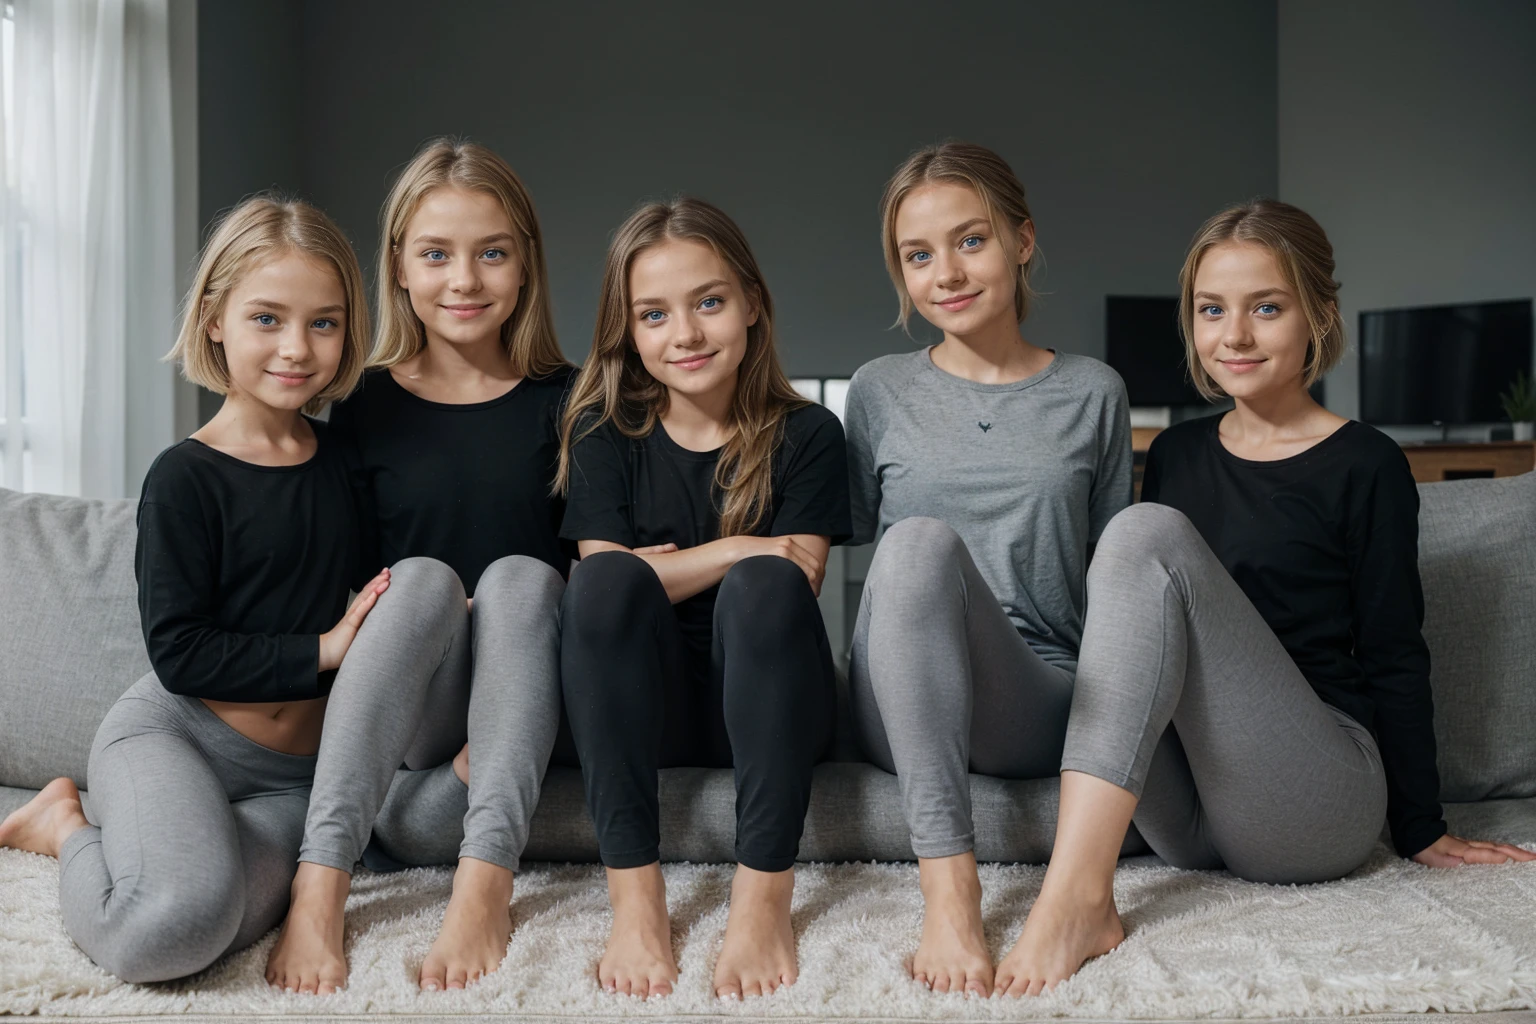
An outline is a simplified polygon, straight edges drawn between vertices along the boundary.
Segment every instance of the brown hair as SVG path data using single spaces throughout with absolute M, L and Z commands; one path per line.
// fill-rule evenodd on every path
M 887 269 L 899 297 L 900 311 L 897 323 L 905 327 L 914 307 L 903 278 L 895 226 L 901 204 L 914 189 L 933 183 L 959 184 L 971 188 L 981 200 L 1000 244 L 1016 237 L 1021 226 L 1032 221 L 1023 185 L 1007 162 L 995 152 L 977 144 L 949 141 L 916 151 L 901 164 L 887 184 L 881 201 L 882 239 Z M 1034 293 L 1028 281 L 1039 250 L 1017 266 L 1014 305 L 1017 322 L 1026 318 Z
M 440 187 L 453 186 L 486 194 L 499 201 L 513 225 L 517 249 L 524 273 L 524 283 L 514 310 L 501 327 L 501 338 L 516 375 L 541 377 L 569 365 L 559 348 L 554 327 L 542 235 L 531 197 L 522 182 L 503 159 L 482 145 L 460 139 L 442 138 L 429 141 L 403 170 L 393 186 L 383 208 L 377 279 L 378 331 L 369 366 L 391 367 L 419 354 L 426 345 L 424 326 L 412 308 L 408 291 L 398 283 L 400 247 L 409 222 L 428 193 Z
M 782 438 L 785 419 L 792 409 L 809 404 L 793 389 L 779 365 L 774 343 L 772 302 L 755 259 L 741 230 L 723 211 L 702 200 L 686 197 L 667 203 L 650 203 L 636 210 L 615 233 L 607 253 L 593 346 L 575 382 L 562 425 L 562 442 L 555 492 L 568 491 L 574 443 L 609 420 L 627 437 L 642 438 L 653 432 L 667 408 L 668 392 L 643 366 L 630 330 L 630 269 L 640 253 L 669 239 L 692 240 L 708 245 L 735 273 L 749 302 L 757 306 L 757 320 L 747 330 L 747 345 L 729 415 L 734 434 L 725 445 L 716 468 L 715 487 L 722 493 L 720 536 L 748 534 L 761 523 L 771 507 L 772 457 Z
M 1180 328 L 1184 339 L 1187 367 L 1196 389 L 1210 401 L 1226 396 L 1202 366 L 1193 339 L 1195 277 L 1203 257 L 1214 246 L 1231 241 L 1259 244 L 1273 253 L 1284 279 L 1295 291 L 1311 331 L 1301 384 L 1309 389 L 1341 360 L 1347 344 L 1343 320 L 1337 305 L 1338 283 L 1333 277 L 1335 266 L 1331 244 L 1321 226 L 1307 213 L 1292 205 L 1272 199 L 1260 198 L 1225 209 L 1206 221 L 1193 237 L 1180 273 Z
M 223 316 L 229 293 L 246 273 L 271 259 L 293 252 L 332 266 L 344 293 L 346 307 L 342 356 L 335 376 L 303 409 L 313 415 L 329 402 L 346 397 L 355 387 L 366 363 L 369 316 L 363 278 L 356 254 L 343 232 L 327 215 L 308 203 L 266 192 L 246 199 L 219 218 L 202 250 L 194 280 L 185 299 L 180 329 L 174 347 L 165 358 L 179 363 L 185 379 L 223 396 L 230 392 L 230 380 L 224 347 L 212 340 L 208 329 Z

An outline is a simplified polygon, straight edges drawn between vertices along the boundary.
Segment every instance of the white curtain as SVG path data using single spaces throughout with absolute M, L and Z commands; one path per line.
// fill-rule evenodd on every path
M 6 97 L 6 201 L 0 209 L 5 258 L 13 263 L 0 278 L 0 326 L 8 352 L 4 479 L 6 487 L 97 497 L 126 496 L 145 469 L 129 438 L 153 437 L 168 444 L 173 434 L 171 375 L 143 373 L 170 347 L 174 329 L 173 183 L 167 0 L 14 0 L 14 65 L 5 70 L 15 94 Z M 16 398 L 24 404 L 27 472 L 22 470 Z M 18 343 L 25 387 L 14 379 Z

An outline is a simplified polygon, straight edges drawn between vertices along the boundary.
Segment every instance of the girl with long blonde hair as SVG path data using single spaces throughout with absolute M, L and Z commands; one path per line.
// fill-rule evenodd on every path
M 659 859 L 657 769 L 685 765 L 736 768 L 737 865 L 725 942 L 713 976 L 720 996 L 764 995 L 796 979 L 797 969 L 789 912 L 795 860 L 809 798 L 812 767 L 830 743 L 835 705 L 833 663 L 817 600 L 830 546 L 849 535 L 846 460 L 841 426 L 833 414 L 798 397 L 779 367 L 774 345 L 772 301 L 745 237 L 723 211 L 695 198 L 642 206 L 619 228 L 608 250 L 593 346 L 564 416 L 558 486 L 568 499 L 561 535 L 577 543 L 581 554 L 562 604 L 561 668 L 565 699 L 615 911 L 610 939 L 596 974 L 605 990 L 644 996 L 668 993 L 677 978 Z
M 354 863 L 363 855 L 372 867 L 457 863 L 452 899 L 417 981 L 423 989 L 459 988 L 499 966 L 510 938 L 512 885 L 559 723 L 558 606 L 573 548 L 557 537 L 564 502 L 551 494 L 557 461 L 559 408 L 574 373 L 556 345 L 541 231 L 528 191 L 503 159 L 475 143 L 442 138 L 428 143 L 400 173 L 383 208 L 377 276 L 379 327 L 371 363 L 357 394 L 333 408 L 331 424 L 354 445 L 365 536 L 394 581 L 337 685 L 350 728 L 331 732 L 322 746 L 304 851 L 288 923 L 268 962 L 269 981 L 303 991 L 329 991 L 345 982 L 341 917 Z
M 194 434 L 160 453 L 145 477 L 139 508 L 135 567 L 146 647 L 153 670 L 116 701 L 97 731 L 87 770 L 94 826 L 86 821 L 74 781 L 61 777 L 0 825 L 0 844 L 60 858 L 61 917 L 71 937 L 100 967 L 131 983 L 183 978 L 260 939 L 282 919 L 303 836 L 307 797 L 328 717 L 327 696 L 365 618 L 390 583 L 387 570 L 374 577 L 358 542 L 346 447 L 323 423 L 303 415 L 351 392 L 364 365 L 369 325 L 361 272 L 346 236 L 322 213 L 304 203 L 258 195 L 228 212 L 205 245 L 173 356 L 189 380 L 226 397 L 218 413 Z M 360 592 L 349 610 L 348 588 Z

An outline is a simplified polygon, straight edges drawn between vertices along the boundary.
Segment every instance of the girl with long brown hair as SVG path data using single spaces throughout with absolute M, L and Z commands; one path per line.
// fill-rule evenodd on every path
M 564 504 L 550 492 L 557 461 L 559 409 L 574 373 L 555 342 L 540 226 L 527 189 L 503 159 L 475 143 L 441 138 L 428 143 L 403 170 L 384 205 L 377 277 L 379 327 L 369 368 L 357 393 L 332 409 L 331 427 L 353 445 L 364 535 L 380 563 L 393 567 L 393 584 L 358 643 L 337 688 L 352 727 L 332 731 L 323 744 L 290 919 L 269 960 L 269 981 L 303 991 L 327 991 L 345 982 L 341 915 L 354 863 L 367 849 L 370 866 L 457 864 L 450 907 L 418 977 L 422 989 L 459 988 L 499 966 L 508 945 L 513 880 L 559 723 L 558 606 L 572 550 L 556 536 Z
M 597 978 L 607 990 L 644 996 L 669 992 L 676 978 L 659 856 L 657 770 L 684 765 L 736 768 L 738 861 L 728 925 L 713 984 L 722 997 L 768 994 L 797 974 L 790 914 L 794 864 L 809 798 L 812 767 L 830 743 L 835 707 L 834 668 L 817 600 L 830 546 L 850 534 L 844 438 L 835 415 L 798 397 L 779 367 L 774 345 L 772 301 L 746 239 L 725 213 L 698 199 L 640 207 L 618 230 L 608 251 L 594 342 L 565 414 L 558 487 L 568 496 L 562 534 L 581 549 L 562 607 L 561 669 L 566 704 L 616 916 Z

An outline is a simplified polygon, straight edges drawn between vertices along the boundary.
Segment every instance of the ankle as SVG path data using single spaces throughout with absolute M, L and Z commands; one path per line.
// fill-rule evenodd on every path
M 979 906 L 981 894 L 978 868 L 973 854 L 967 853 L 943 858 L 926 858 L 919 861 L 920 887 L 926 904 L 951 904 L 960 903 Z
M 462 857 L 459 861 L 453 879 L 453 890 L 456 895 L 462 892 L 473 895 L 477 898 L 504 900 L 509 903 L 513 892 L 514 876 L 511 870 L 489 862 L 470 857 Z
M 607 869 L 607 878 L 611 905 L 616 913 L 654 913 L 659 909 L 662 914 L 666 914 L 666 900 L 665 883 L 658 863 L 631 869 Z
M 1113 870 L 1107 874 L 1099 871 L 1075 870 L 1058 872 L 1054 876 L 1049 868 L 1042 886 L 1041 897 L 1067 901 L 1074 905 L 1094 910 L 1110 909 L 1114 907 Z
M 787 908 L 792 899 L 795 879 L 793 869 L 777 872 L 764 872 L 738 864 L 732 880 L 731 906 L 735 907 L 739 903 L 781 905 Z
M 291 887 L 292 908 L 304 907 L 311 910 L 340 912 L 344 907 L 350 888 L 351 874 L 338 869 L 309 862 L 300 862 Z

